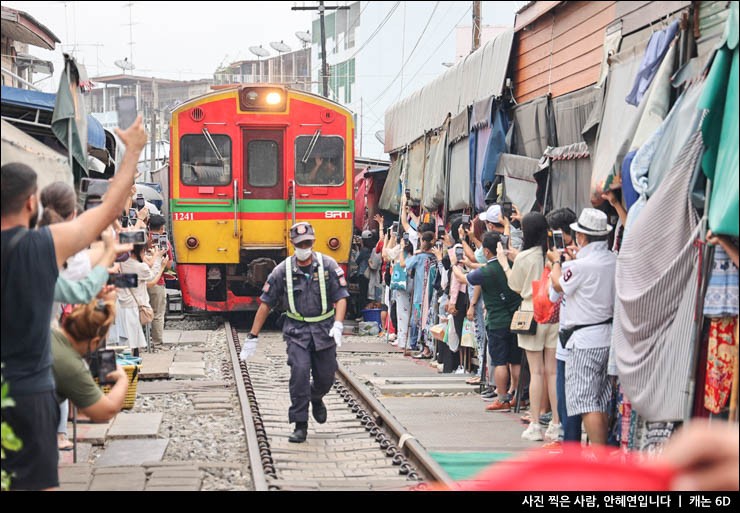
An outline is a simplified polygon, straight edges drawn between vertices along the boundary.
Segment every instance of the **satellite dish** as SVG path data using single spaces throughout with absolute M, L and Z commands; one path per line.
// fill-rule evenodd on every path
M 266 57 L 270 55 L 269 51 L 265 49 L 260 45 L 261 46 L 251 46 L 249 47 L 249 51 L 253 54 L 259 57 Z
M 382 144 L 384 144 L 385 143 L 384 138 L 385 138 L 385 134 L 384 130 L 380 130 L 376 132 L 375 131 L 375 136 L 378 141 Z
M 303 32 L 301 31 L 297 31 L 296 33 L 295 31 L 295 36 L 300 40 L 305 43 L 310 43 L 312 42 L 312 38 L 311 34 L 307 31 Z
M 128 61 L 128 58 L 124 58 L 123 60 L 118 60 L 114 61 L 114 64 L 118 67 L 123 70 L 131 70 L 135 69 L 135 67 L 133 63 Z
M 284 53 L 292 51 L 291 50 L 290 46 L 289 46 L 282 41 L 278 42 L 270 42 L 270 46 L 277 51 L 281 53 Z

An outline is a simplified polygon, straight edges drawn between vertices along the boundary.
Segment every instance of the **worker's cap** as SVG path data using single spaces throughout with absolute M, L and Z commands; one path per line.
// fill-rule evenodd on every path
M 310 223 L 306 222 L 300 222 L 293 225 L 290 230 L 290 237 L 291 241 L 294 245 L 303 242 L 307 240 L 315 241 L 315 237 L 314 230 Z

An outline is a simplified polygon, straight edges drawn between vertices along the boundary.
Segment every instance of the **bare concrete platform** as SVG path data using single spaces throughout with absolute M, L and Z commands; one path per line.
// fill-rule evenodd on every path
M 96 471 L 92 479 L 89 489 L 91 491 L 139 491 L 143 490 L 146 483 L 146 475 L 143 468 L 131 467 L 126 467 L 122 468 L 112 468 L 105 472 Z
M 447 394 L 458 393 L 466 394 L 471 393 L 471 386 L 461 382 L 453 383 L 441 381 L 437 382 L 396 384 L 377 383 L 376 387 L 381 394 L 389 396 L 401 396 L 413 394 L 436 394 L 443 393 Z
M 228 383 L 224 381 L 202 380 L 188 382 L 160 381 L 139 383 L 137 389 L 137 394 L 162 394 L 181 393 L 204 392 L 219 392 L 226 391 L 229 387 Z
M 377 339 L 379 337 L 352 337 L 352 340 L 346 340 L 338 350 L 338 352 L 354 352 L 377 353 L 398 353 L 402 351 L 395 346 L 385 343 L 385 339 L 372 340 L 373 338 Z
M 119 414 L 117 416 L 108 432 L 108 439 L 127 438 L 157 437 L 163 416 L 163 413 L 141 413 Z
M 161 379 L 169 377 L 169 369 L 173 361 L 174 353 L 170 351 L 161 351 L 163 352 L 151 353 L 142 352 L 142 365 L 139 374 L 139 380 L 154 379 Z
M 161 461 L 169 441 L 168 439 L 153 439 L 151 440 L 115 440 L 110 442 L 101 455 L 95 462 L 95 468 L 106 467 L 135 466 L 140 466 L 146 462 Z
M 113 421 L 112 420 L 104 423 L 77 423 L 76 439 L 78 443 L 84 442 L 94 445 L 103 445 L 108 431 Z M 74 432 L 72 421 L 67 423 L 68 437 L 72 439 Z
M 92 443 L 83 443 L 77 442 L 76 446 L 77 458 L 77 462 L 81 463 L 85 463 L 89 461 L 92 450 Z M 74 450 L 66 450 L 64 451 L 59 451 L 59 465 L 74 465 Z
M 178 363 L 183 362 L 203 362 L 203 352 L 183 351 L 177 351 L 173 353 L 174 357 L 174 361 Z

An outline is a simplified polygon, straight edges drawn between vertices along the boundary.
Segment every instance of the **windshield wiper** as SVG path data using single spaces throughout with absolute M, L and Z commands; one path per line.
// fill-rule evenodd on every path
M 208 130 L 207 127 L 203 127 L 202 131 L 207 142 L 219 161 L 223 163 L 224 159 L 213 140 L 211 135 Z
M 306 164 L 316 144 L 318 139 L 321 134 L 321 129 L 317 129 L 311 140 L 305 153 L 301 161 L 304 164 Z

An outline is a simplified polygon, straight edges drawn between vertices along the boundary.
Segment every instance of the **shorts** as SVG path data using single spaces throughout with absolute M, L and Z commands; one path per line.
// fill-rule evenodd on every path
M 522 354 L 522 350 L 518 347 L 516 336 L 507 328 L 490 329 L 487 329 L 488 339 L 488 349 L 491 359 L 492 366 L 504 366 L 510 363 L 516 365 L 521 364 Z
M 569 359 L 566 363 L 565 376 L 565 386 L 567 413 L 568 417 L 594 412 L 607 412 L 611 396 L 611 383 L 607 374 L 607 365 L 610 347 L 586 349 L 574 348 Z
M 8 423 L 16 436 L 23 441 L 23 448 L 17 452 L 5 450 L 5 457 L 2 461 L 2 469 L 15 474 L 11 481 L 11 490 L 40 490 L 59 487 L 57 431 L 60 414 L 55 392 L 50 391 L 33 394 L 14 396 L 15 407 L 3 409 L 3 421 Z
M 553 349 L 557 349 L 559 325 L 557 322 L 553 324 L 538 324 L 536 333 L 533 335 L 517 335 L 519 347 L 525 350 L 532 351 L 543 351 L 544 348 Z

